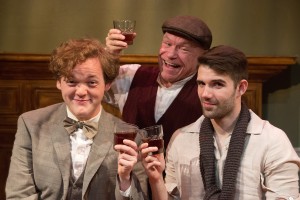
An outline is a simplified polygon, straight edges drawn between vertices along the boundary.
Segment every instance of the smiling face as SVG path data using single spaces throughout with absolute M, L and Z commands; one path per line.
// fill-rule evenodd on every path
M 247 88 L 248 84 L 246 80 L 242 80 L 236 85 L 229 75 L 216 73 L 213 69 L 209 68 L 209 66 L 201 64 L 199 67 L 197 80 L 198 86 L 198 94 L 200 99 L 203 112 L 203 115 L 208 118 L 218 120 L 231 117 L 234 118 L 238 115 L 240 111 L 241 101 L 241 97 L 245 92 Z
M 201 47 L 192 41 L 183 38 L 166 32 L 163 37 L 163 38 L 159 53 L 159 63 L 161 72 L 160 77 L 161 75 L 162 82 L 165 86 L 169 86 L 176 82 L 181 80 L 197 72 L 198 57 L 205 51 Z
M 98 58 L 90 58 L 82 63 L 76 65 L 71 72 L 70 77 L 61 77 L 57 82 L 57 88 L 61 91 L 63 99 L 72 113 L 81 121 L 90 119 L 97 115 L 100 111 L 101 107 L 101 103 L 104 93 L 104 91 L 108 90 L 110 85 L 108 84 L 105 85 L 102 68 Z

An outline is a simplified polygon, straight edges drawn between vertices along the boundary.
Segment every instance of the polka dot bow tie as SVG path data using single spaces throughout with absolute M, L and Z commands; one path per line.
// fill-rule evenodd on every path
M 77 121 L 72 119 L 68 117 L 62 122 L 64 122 L 64 126 L 68 133 L 71 134 L 80 128 L 81 129 L 83 129 L 83 131 L 86 137 L 90 139 L 91 139 L 97 134 L 98 128 L 98 123 L 94 122 L 89 122 Z

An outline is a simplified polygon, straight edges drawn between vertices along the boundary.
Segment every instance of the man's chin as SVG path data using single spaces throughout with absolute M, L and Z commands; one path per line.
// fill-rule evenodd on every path
M 204 109 L 203 114 L 206 118 L 214 119 L 213 118 L 215 117 L 215 113 L 210 111 L 205 111 Z
M 164 72 L 161 74 L 161 79 L 165 82 L 172 83 L 176 82 L 176 78 L 174 76 Z
M 87 110 L 89 109 L 85 108 L 78 109 L 78 108 L 77 106 L 75 110 L 74 108 L 71 112 L 75 115 L 75 117 L 81 121 L 87 120 L 91 118 L 90 115 L 91 117 L 92 113 L 89 113 Z
M 92 118 L 92 116 L 84 113 L 85 114 L 81 113 L 76 116 L 77 117 L 79 121 L 84 121 L 88 120 Z

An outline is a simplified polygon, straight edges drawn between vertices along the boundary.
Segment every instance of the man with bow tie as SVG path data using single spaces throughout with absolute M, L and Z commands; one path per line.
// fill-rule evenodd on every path
M 99 199 L 147 199 L 147 178 L 141 165 L 138 160 L 137 145 L 139 138 L 134 141 L 124 140 L 122 145 L 114 145 L 114 126 L 122 121 L 102 109 L 101 102 L 105 91 L 109 89 L 111 83 L 118 74 L 119 66 L 118 60 L 104 50 L 102 46 L 96 39 L 79 39 L 66 41 L 52 52 L 49 69 L 55 76 L 57 80 L 56 85 L 61 92 L 64 102 L 22 114 L 18 121 L 18 128 L 14 144 L 9 173 L 6 186 L 6 199 L 47 199 L 51 200 L 58 199 L 90 199 L 94 200 Z

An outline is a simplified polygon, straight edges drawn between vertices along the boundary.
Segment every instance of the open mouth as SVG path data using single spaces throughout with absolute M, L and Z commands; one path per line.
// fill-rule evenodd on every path
M 164 60 L 163 61 L 164 65 L 168 67 L 179 68 L 180 66 L 180 65 L 168 62 Z

